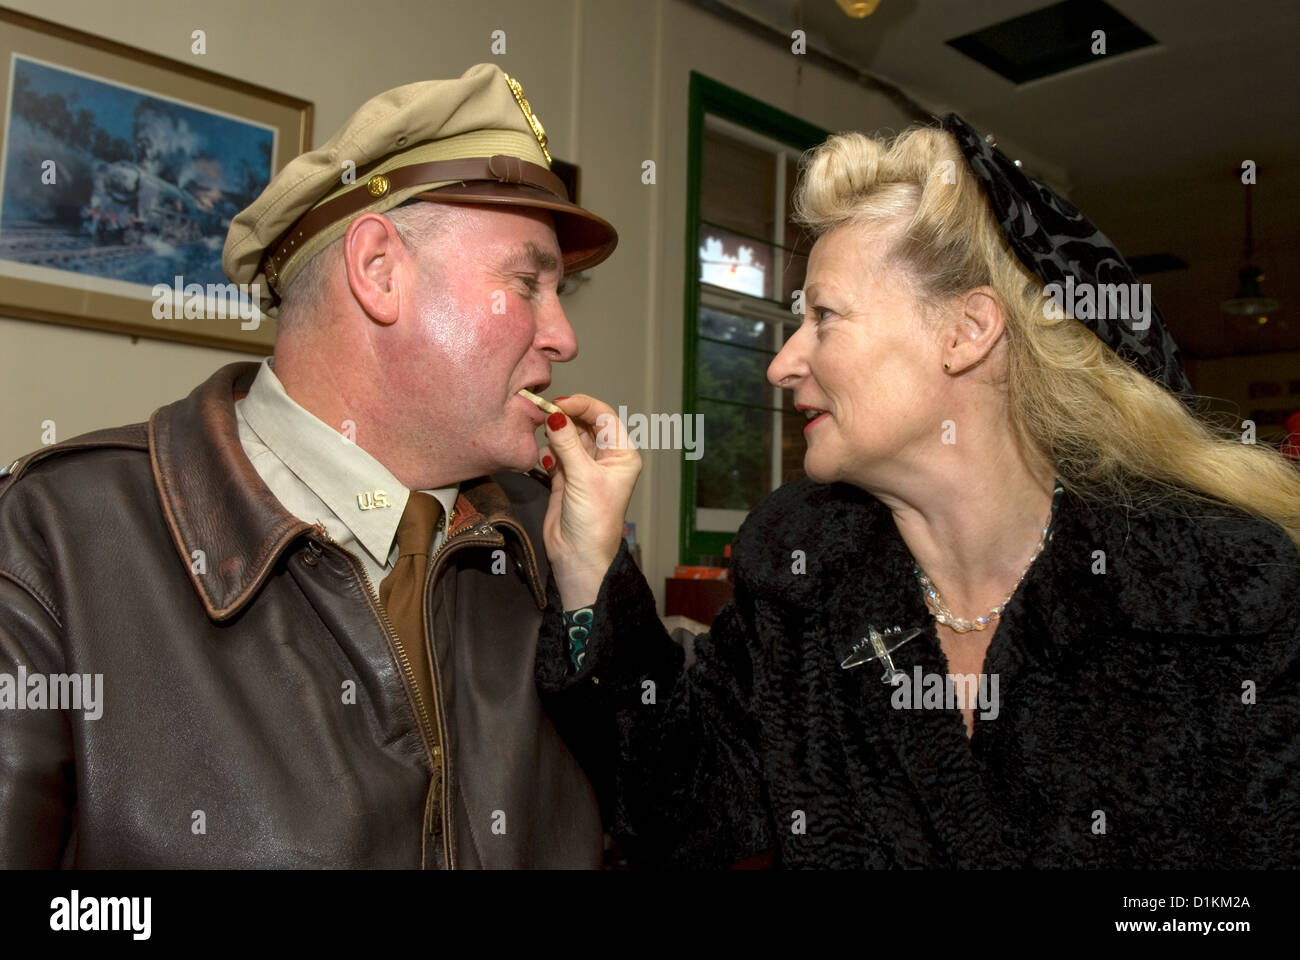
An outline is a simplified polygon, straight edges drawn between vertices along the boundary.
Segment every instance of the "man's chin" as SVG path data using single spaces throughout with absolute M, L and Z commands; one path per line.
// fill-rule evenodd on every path
M 503 457 L 503 462 L 492 471 L 511 471 L 525 473 L 537 466 L 539 458 L 538 448 L 531 434 L 529 434 L 527 448 L 522 449 L 508 460 Z

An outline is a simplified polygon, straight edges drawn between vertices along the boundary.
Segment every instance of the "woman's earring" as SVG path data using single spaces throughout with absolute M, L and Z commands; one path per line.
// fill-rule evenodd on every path
M 950 370 L 950 363 L 946 362 L 945 361 L 944 366 L 945 371 L 946 371 Z

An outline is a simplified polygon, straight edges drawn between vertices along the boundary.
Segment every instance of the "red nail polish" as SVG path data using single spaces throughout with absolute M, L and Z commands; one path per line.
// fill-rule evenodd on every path
M 549 456 L 545 456 L 542 460 L 543 467 L 547 470 L 550 470 L 554 464 L 554 460 Z
M 563 428 L 567 422 L 564 413 L 553 413 L 548 416 L 547 423 L 551 430 L 556 431 Z
M 552 402 L 556 402 L 564 400 L 569 398 L 569 396 L 565 395 L 567 396 L 558 397 L 554 398 Z

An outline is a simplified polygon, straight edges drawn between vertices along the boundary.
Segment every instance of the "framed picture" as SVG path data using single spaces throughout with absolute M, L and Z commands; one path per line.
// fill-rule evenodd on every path
M 309 102 L 0 7 L 0 315 L 266 354 L 274 340 L 274 324 L 257 310 L 255 296 L 226 282 L 220 256 L 231 218 L 252 201 L 281 167 L 310 146 L 313 107 Z

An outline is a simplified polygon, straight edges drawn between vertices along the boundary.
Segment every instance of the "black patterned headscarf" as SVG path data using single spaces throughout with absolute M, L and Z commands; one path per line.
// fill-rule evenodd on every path
M 1050 187 L 1024 172 L 956 114 L 949 114 L 940 121 L 942 129 L 954 136 L 973 173 L 980 181 L 1004 236 L 1020 261 L 1045 283 L 1076 290 L 1090 287 L 1095 299 L 1101 284 L 1135 284 L 1140 281 L 1113 244 L 1087 217 Z M 1122 358 L 1138 367 L 1143 373 L 1186 398 L 1192 392 L 1176 346 L 1157 307 L 1151 301 L 1149 323 L 1143 330 L 1128 316 L 1098 318 L 1096 314 L 1075 317 Z

